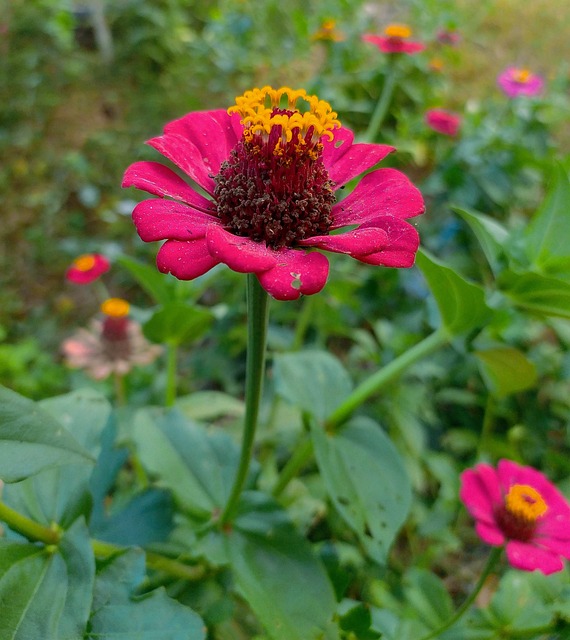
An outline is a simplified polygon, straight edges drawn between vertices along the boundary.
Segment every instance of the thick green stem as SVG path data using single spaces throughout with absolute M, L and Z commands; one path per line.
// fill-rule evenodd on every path
M 372 115 L 367 129 L 365 133 L 365 140 L 369 142 L 374 142 L 389 108 L 395 88 L 397 75 L 396 68 L 391 60 L 389 60 L 389 65 L 386 72 L 385 79 L 381 94 Z
M 440 348 L 449 342 L 449 337 L 446 331 L 440 328 L 386 365 L 357 387 L 331 415 L 327 420 L 325 426 L 329 430 L 333 430 L 346 420 L 353 412 L 371 396 L 375 394 L 383 387 L 395 379 L 412 364 Z
M 473 603 L 481 590 L 487 578 L 494 568 L 501 556 L 503 547 L 494 547 L 480 576 L 474 588 L 470 594 L 462 604 L 456 611 L 454 615 L 449 618 L 446 622 L 437 629 L 420 639 L 422 640 L 430 640 L 437 637 L 456 623 L 470 607 Z
M 166 407 L 170 407 L 174 405 L 177 393 L 177 361 L 178 345 L 170 342 L 167 346 L 167 371 L 166 386 L 165 403 Z
M 234 515 L 242 491 L 247 478 L 254 442 L 257 424 L 264 377 L 268 314 L 268 295 L 259 283 L 255 275 L 247 274 L 247 285 L 248 333 L 246 367 L 246 384 L 245 397 L 246 407 L 239 465 L 229 498 L 220 519 L 220 525 L 230 522 Z
M 11 530 L 19 533 L 31 541 L 38 541 L 48 545 L 55 545 L 59 543 L 62 535 L 61 529 L 56 525 L 49 527 L 38 523 L 13 509 L 4 503 L 0 501 L 0 520 L 7 524 Z

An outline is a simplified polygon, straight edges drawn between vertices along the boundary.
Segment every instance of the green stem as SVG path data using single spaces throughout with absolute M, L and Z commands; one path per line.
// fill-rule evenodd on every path
M 40 524 L 13 509 L 4 503 L 0 501 L 0 520 L 7 524 L 10 529 L 19 533 L 30 540 L 42 542 L 48 545 L 55 545 L 59 543 L 62 535 L 61 529 L 55 525 L 51 528 Z
M 176 399 L 177 389 L 177 356 L 178 348 L 177 344 L 171 343 L 167 343 L 167 374 L 166 385 L 165 406 L 170 407 L 174 405 Z
M 385 79 L 381 94 L 372 115 L 367 129 L 365 133 L 365 140 L 369 142 L 374 142 L 390 105 L 394 91 L 397 77 L 396 68 L 390 58 L 389 65 L 386 72 Z
M 279 497 L 291 480 L 295 477 L 308 461 L 312 455 L 313 451 L 313 444 L 309 436 L 296 449 L 291 457 L 283 468 L 275 485 L 272 492 L 274 497 Z
M 114 385 L 116 405 L 119 406 L 124 406 L 126 403 L 126 394 L 125 379 L 125 375 L 117 372 L 115 372 L 114 377 Z
M 430 640 L 437 637 L 455 624 L 469 608 L 475 600 L 482 588 L 488 576 L 492 572 L 502 553 L 503 547 L 494 547 L 490 554 L 486 564 L 473 590 L 462 604 L 456 611 L 454 615 L 449 618 L 446 622 L 437 629 L 424 636 L 421 640 Z
M 205 567 L 198 565 L 188 565 L 173 559 L 151 551 L 145 551 L 146 563 L 148 567 L 158 571 L 162 571 L 176 578 L 193 581 L 201 579 L 205 573 Z M 106 558 L 115 554 L 125 551 L 126 547 L 124 547 L 103 541 L 92 539 L 91 544 L 95 556 L 102 558 Z
M 297 320 L 292 348 L 292 350 L 297 351 L 302 347 L 305 335 L 313 317 L 315 304 L 318 296 L 306 296 L 303 301 L 303 306 L 298 316 Z
M 245 397 L 246 407 L 239 465 L 229 498 L 220 519 L 220 524 L 228 523 L 233 517 L 248 474 L 257 424 L 263 383 L 268 319 L 268 296 L 254 274 L 248 274 L 247 280 L 248 336 L 246 366 L 246 384 Z
M 329 417 L 325 424 L 326 430 L 333 430 L 341 424 L 362 404 L 371 396 L 400 375 L 409 366 L 440 348 L 449 342 L 449 336 L 444 329 L 440 328 L 383 367 L 357 387 Z

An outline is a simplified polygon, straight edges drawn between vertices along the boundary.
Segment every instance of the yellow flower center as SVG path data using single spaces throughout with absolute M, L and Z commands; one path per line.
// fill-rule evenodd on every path
M 407 25 L 399 24 L 390 24 L 385 28 L 384 33 L 387 37 L 392 38 L 406 39 L 410 37 L 412 33 L 411 29 Z
M 509 490 L 505 498 L 505 507 L 507 511 L 517 519 L 525 522 L 535 524 L 536 520 L 545 514 L 548 509 L 546 502 L 538 491 L 530 485 L 514 484 Z
M 95 261 L 96 263 L 95 257 L 91 254 L 85 254 L 76 258 L 73 262 L 73 266 L 77 269 L 82 272 L 86 272 L 91 270 L 95 265 Z
M 301 145 L 304 141 L 304 135 L 312 128 L 314 138 L 319 138 L 325 135 L 331 140 L 333 139 L 332 129 L 340 126 L 340 122 L 337 118 L 337 113 L 333 112 L 329 103 L 313 95 L 308 95 L 304 89 L 294 90 L 285 86 L 275 90 L 268 85 L 260 89 L 255 88 L 236 98 L 236 104 L 228 109 L 229 114 L 236 112 L 242 116 L 241 121 L 245 128 L 244 135 L 244 140 L 251 140 L 254 134 L 259 133 L 269 135 L 273 127 L 279 125 L 281 129 L 281 137 L 284 144 L 292 140 L 294 130 Z M 298 100 L 303 100 L 307 106 L 306 110 L 302 111 L 297 108 Z
M 101 311 L 109 317 L 118 318 L 126 317 L 129 313 L 130 307 L 129 303 L 123 299 L 119 298 L 110 298 L 101 303 Z
M 513 78 L 516 82 L 520 83 L 525 84 L 530 80 L 531 74 L 530 70 L 526 69 L 517 69 L 513 74 Z

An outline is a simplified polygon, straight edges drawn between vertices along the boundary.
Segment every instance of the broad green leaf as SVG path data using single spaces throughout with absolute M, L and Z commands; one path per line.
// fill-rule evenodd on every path
M 481 287 L 464 279 L 452 269 L 446 266 L 425 251 L 419 250 L 417 256 L 417 264 L 423 274 L 439 308 L 443 325 L 451 335 L 458 335 L 483 326 L 491 319 L 492 312 L 485 302 L 485 292 Z
M 313 553 L 310 545 L 295 529 L 284 510 L 268 497 L 256 492 L 246 492 L 243 496 L 241 505 L 232 530 L 224 535 L 237 589 L 251 607 L 272 640 L 316 640 L 322 638 L 325 631 L 335 637 L 331 629 L 333 616 L 336 607 L 333 588 L 321 563 Z
M 222 392 L 216 391 L 203 391 L 193 393 L 190 395 L 178 398 L 176 402 L 176 407 L 187 417 L 197 421 L 207 421 L 227 416 L 234 417 L 239 417 L 244 414 L 245 406 L 241 400 Z
M 467 223 L 477 238 L 486 257 L 494 273 L 499 272 L 501 257 L 504 253 L 504 247 L 510 233 L 498 222 L 494 219 L 484 214 L 472 212 L 458 208 L 452 209 Z
M 20 512 L 43 524 L 49 525 L 54 521 L 65 528 L 82 515 L 89 517 L 91 502 L 88 482 L 94 468 L 91 464 L 61 464 L 54 468 L 47 468 L 20 482 L 9 485 L 5 488 L 5 499 L 8 504 Z M 42 401 L 39 405 L 40 409 L 59 421 L 91 455 L 96 456 L 100 453 L 102 432 L 107 428 L 111 413 L 110 404 L 104 397 L 92 390 L 80 390 L 72 393 Z
M 0 618 L 0 637 L 4 640 L 44 640 L 51 638 L 62 640 L 82 640 L 89 616 L 94 582 L 95 564 L 87 530 L 83 522 L 77 522 L 64 536 L 57 550 L 53 551 L 34 545 L 0 540 L 0 600 L 2 607 Z
M 319 421 L 324 421 L 342 402 L 352 392 L 352 382 L 347 372 L 338 359 L 326 352 L 306 350 L 302 352 L 275 355 L 273 373 L 276 393 L 292 404 L 311 414 Z
M 0 478 L 6 482 L 15 482 L 39 472 L 43 469 L 64 464 L 93 464 L 94 460 L 72 435 L 64 428 L 63 424 L 37 404 L 10 390 L 0 386 Z
M 385 563 L 391 545 L 398 531 L 407 517 L 411 503 L 411 486 L 400 455 L 381 427 L 372 420 L 363 417 L 354 419 L 340 431 L 334 434 L 327 434 L 317 426 L 311 432 L 317 462 L 328 494 L 335 508 L 346 523 L 356 534 L 370 556 L 379 563 Z
M 158 271 L 154 265 L 151 266 L 126 256 L 120 256 L 117 260 L 118 263 L 127 269 L 130 273 L 155 301 L 162 305 L 166 305 L 174 299 L 175 286 L 175 282 Z
M 529 272 L 525 273 L 518 273 L 509 271 L 503 273 L 499 279 L 498 285 L 502 292 L 512 300 L 516 306 L 535 313 L 541 316 L 549 316 L 570 318 L 570 283 L 559 279 Z
M 185 344 L 190 345 L 204 335 L 210 327 L 214 318 L 212 312 L 205 308 L 181 302 L 171 302 L 158 309 L 143 326 L 144 335 L 150 340 L 157 343 L 167 343 L 175 345 Z
M 498 397 L 502 397 L 529 389 L 535 385 L 537 380 L 537 371 L 535 365 L 519 350 L 512 347 L 505 346 L 477 351 L 473 353 L 479 361 L 481 372 L 490 392 Z
M 235 443 L 228 435 L 220 431 L 208 431 L 203 427 L 185 418 L 179 411 L 143 410 L 136 415 L 133 436 L 142 463 L 151 473 L 159 478 L 161 484 L 170 489 L 177 500 L 187 511 L 201 518 L 209 518 L 214 511 L 223 507 L 229 494 L 238 462 L 239 452 Z
M 144 580 L 144 553 L 132 550 L 116 557 L 102 569 L 96 578 L 93 602 L 93 614 L 90 620 L 90 632 L 85 636 L 86 640 L 170 640 L 205 640 L 206 630 L 203 621 L 194 611 L 169 597 L 163 589 L 155 590 L 141 597 L 134 597 L 134 590 Z
M 526 229 L 524 238 L 528 257 L 532 264 L 540 271 L 548 275 L 552 275 L 570 280 L 570 182 L 564 168 L 557 164 L 554 170 L 555 176 L 546 198 Z
M 454 611 L 453 603 L 449 594 L 440 579 L 430 572 L 422 569 L 414 568 L 407 572 L 404 581 L 404 588 L 406 599 L 422 622 L 432 629 L 436 629 L 449 619 Z

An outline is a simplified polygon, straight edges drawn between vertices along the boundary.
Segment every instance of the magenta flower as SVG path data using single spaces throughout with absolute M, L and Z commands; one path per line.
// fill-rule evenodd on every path
M 570 504 L 554 485 L 541 473 L 534 468 L 522 466 L 508 460 L 501 460 L 496 469 L 485 463 L 462 472 L 460 498 L 476 521 L 476 531 L 483 541 L 494 546 L 506 545 L 507 559 L 513 567 L 528 571 L 539 570 L 546 575 L 563 569 L 563 558 L 570 558 Z
M 383 36 L 372 34 L 364 34 L 361 40 L 375 45 L 384 53 L 392 54 L 397 53 L 404 53 L 410 55 L 423 51 L 426 47 L 423 43 L 409 40 L 412 34 L 411 30 L 407 25 L 395 24 L 390 24 L 385 28 Z
M 103 274 L 109 270 L 110 266 L 109 260 L 104 256 L 97 253 L 85 254 L 77 257 L 66 271 L 66 279 L 71 282 L 82 285 L 91 283 L 99 278 Z
M 402 172 L 389 168 L 369 172 L 346 198 L 336 203 L 335 191 L 382 160 L 394 148 L 378 144 L 353 144 L 353 132 L 341 126 L 329 104 L 301 90 L 263 88 L 245 92 L 231 109 L 190 113 L 166 126 L 163 135 L 147 142 L 179 167 L 206 195 L 202 194 L 167 167 L 155 162 L 139 161 L 127 168 L 122 186 L 134 186 L 160 197 L 138 203 L 132 214 L 139 236 L 146 242 L 165 240 L 157 255 L 158 269 L 184 280 L 194 279 L 221 262 L 237 272 L 255 274 L 262 287 L 277 300 L 289 300 L 319 292 L 327 281 L 329 266 L 327 258 L 315 249 L 344 253 L 366 264 L 394 267 L 412 267 L 419 244 L 417 230 L 403 219 L 424 213 L 424 203 L 419 191 Z M 302 112 L 296 103 L 303 100 L 309 108 Z
M 431 109 L 426 112 L 424 118 L 425 123 L 433 130 L 444 135 L 453 137 L 457 135 L 461 124 L 461 116 L 458 114 L 451 111 L 435 108 L 437 109 Z
M 544 85 L 544 81 L 542 77 L 531 73 L 528 69 L 524 69 L 513 67 L 509 67 L 498 76 L 497 82 L 500 87 L 507 96 L 513 98 L 523 95 L 528 96 L 536 96 L 542 92 Z
M 453 29 L 443 28 L 437 31 L 436 37 L 437 41 L 441 44 L 448 45 L 453 47 L 458 45 L 461 41 L 461 34 L 457 31 Z

